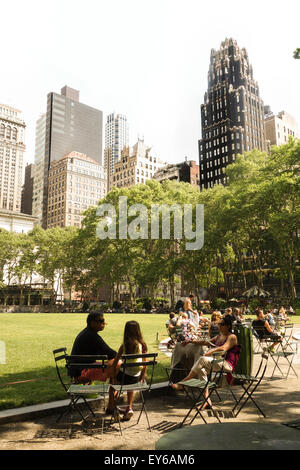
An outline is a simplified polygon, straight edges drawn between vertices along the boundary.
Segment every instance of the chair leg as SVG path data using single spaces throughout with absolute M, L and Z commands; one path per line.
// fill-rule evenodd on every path
M 281 374 L 283 377 L 284 375 L 284 374 L 280 368 L 279 365 L 279 358 L 278 356 L 276 361 L 271 353 L 271 355 L 272 359 L 274 363 L 274 368 L 271 375 L 270 379 L 272 379 L 274 375 L 276 369 L 277 367 Z
M 266 418 L 266 416 L 259 406 L 255 401 L 252 396 L 257 387 L 258 387 L 259 383 L 256 384 L 253 388 L 249 394 L 248 392 L 250 388 L 253 383 L 249 383 L 251 384 L 246 388 L 242 385 L 245 391 L 242 397 L 246 394 L 247 394 L 247 397 L 244 403 L 243 402 L 235 415 L 236 418 L 242 409 L 247 403 L 249 399 L 250 399 L 257 408 L 264 418 Z M 237 405 L 236 404 L 233 410 L 235 409 Z
M 151 433 L 151 428 L 148 416 L 147 410 L 145 404 L 145 399 L 143 393 L 144 392 L 141 392 L 142 406 L 137 422 L 138 425 L 143 411 L 145 413 L 148 426 L 148 429 Z
M 92 414 L 95 419 L 96 417 L 96 416 L 92 409 L 89 405 L 85 397 L 82 397 L 83 400 L 87 408 L 89 409 L 90 413 L 91 414 Z

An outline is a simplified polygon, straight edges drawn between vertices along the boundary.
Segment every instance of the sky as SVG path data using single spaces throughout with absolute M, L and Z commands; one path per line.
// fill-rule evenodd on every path
M 269 105 L 274 113 L 284 110 L 294 116 L 300 125 L 300 60 L 293 59 L 293 51 L 300 46 L 299 21 L 300 3 L 295 0 L 253 0 L 249 1 L 217 0 L 206 2 L 199 0 L 67 0 L 15 0 L 11 2 L 0 0 L 0 9 L 2 18 L 0 31 L 1 45 L 0 103 L 13 106 L 22 111 L 26 126 L 26 162 L 34 162 L 35 121 L 46 109 L 46 97 L 51 90 L 58 93 L 65 84 L 80 91 L 80 101 L 103 111 L 105 124 L 106 115 L 112 112 L 126 114 L 129 125 L 129 144 L 134 145 L 139 137 L 143 137 L 146 144 L 152 147 L 162 161 L 179 162 L 186 158 L 198 161 L 198 140 L 201 136 L 200 108 L 207 88 L 207 77 L 211 48 L 217 49 L 226 37 L 235 39 L 240 47 L 246 47 L 263 102 Z

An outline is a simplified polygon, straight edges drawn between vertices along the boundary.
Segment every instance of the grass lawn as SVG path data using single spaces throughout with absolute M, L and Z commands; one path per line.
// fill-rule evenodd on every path
M 70 352 L 76 335 L 86 326 L 86 314 L 8 314 L 2 313 L 0 317 L 0 341 L 5 341 L 6 353 L 6 364 L 0 364 L 0 409 L 7 409 L 39 403 L 44 403 L 65 398 L 65 392 L 58 381 L 52 351 L 57 348 L 64 347 Z M 117 350 L 121 344 L 125 322 L 132 319 L 139 321 L 149 352 L 159 352 L 158 360 L 159 364 L 155 368 L 155 382 L 168 380 L 164 368 L 168 366 L 170 362 L 168 358 L 158 351 L 156 336 L 158 331 L 160 341 L 166 334 L 165 323 L 168 318 L 168 314 L 105 314 L 107 325 L 101 336 L 112 348 Z
M 6 352 L 6 364 L 0 364 L 0 409 L 6 409 L 40 403 L 44 403 L 65 398 L 65 394 L 57 378 L 52 350 L 65 346 L 70 353 L 75 336 L 86 326 L 86 314 L 10 314 L 1 313 L 0 318 L 0 341 L 5 342 Z M 158 364 L 155 369 L 154 381 L 158 382 L 167 380 L 165 369 L 170 363 L 170 359 L 165 356 L 158 350 L 156 336 L 159 332 L 159 340 L 163 339 L 166 335 L 165 323 L 168 318 L 168 314 L 105 314 L 106 320 L 108 324 L 101 335 L 110 346 L 117 350 L 121 343 L 125 323 L 129 320 L 137 320 L 140 324 L 149 352 L 158 352 Z M 292 316 L 292 322 L 300 326 L 300 316 Z

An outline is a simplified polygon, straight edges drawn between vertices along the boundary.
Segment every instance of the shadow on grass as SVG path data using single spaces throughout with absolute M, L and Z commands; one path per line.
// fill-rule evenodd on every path
M 0 380 L 0 411 L 20 407 L 46 403 L 53 401 L 66 399 L 67 396 L 58 378 L 55 366 L 31 370 L 25 372 L 9 374 L 2 374 Z M 164 364 L 158 363 L 155 369 L 153 383 L 167 380 L 167 376 Z
M 45 368 L 37 369 L 20 373 L 8 374 L 2 374 L 0 381 L 0 410 L 10 409 L 29 405 L 45 403 L 66 398 L 66 394 L 63 389 L 58 379 L 55 367 L 47 367 Z

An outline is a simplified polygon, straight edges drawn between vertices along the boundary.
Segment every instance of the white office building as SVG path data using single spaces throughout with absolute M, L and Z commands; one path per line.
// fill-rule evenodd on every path
M 21 212 L 21 198 L 25 167 L 25 123 L 22 117 L 22 112 L 10 106 L 0 104 L 0 209 L 3 209 L 16 212 Z
M 112 188 L 112 175 L 114 172 L 116 162 L 119 162 L 121 159 L 121 154 L 123 149 L 128 146 L 129 137 L 128 126 L 126 115 L 118 114 L 113 113 L 107 116 L 107 120 L 105 128 L 105 139 L 104 162 L 104 167 L 107 173 L 107 189 L 109 192 Z

